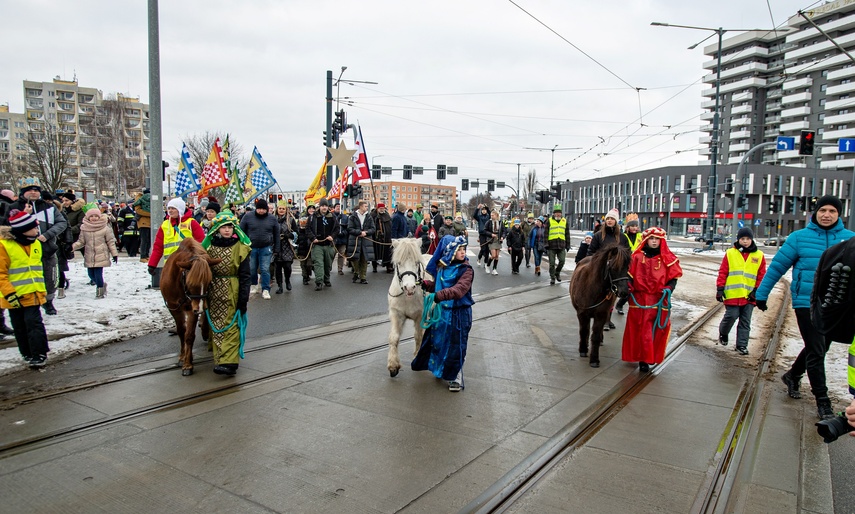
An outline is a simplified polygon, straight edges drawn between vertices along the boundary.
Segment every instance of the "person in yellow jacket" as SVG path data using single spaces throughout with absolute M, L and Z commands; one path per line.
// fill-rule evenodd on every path
M 45 366 L 49 349 L 47 336 L 39 308 L 47 301 L 47 295 L 42 262 L 42 247 L 38 238 L 40 233 L 37 219 L 27 212 L 14 209 L 10 213 L 8 221 L 10 226 L 0 227 L 0 308 L 8 309 L 12 326 L 19 350 L 25 362 L 34 370 Z
M 728 249 L 721 263 L 716 284 L 717 288 L 716 300 L 724 303 L 726 311 L 719 327 L 719 343 L 725 346 L 728 344 L 728 335 L 734 324 L 738 319 L 736 347 L 736 351 L 743 355 L 747 355 L 751 318 L 756 301 L 755 296 L 757 287 L 761 282 L 766 272 L 766 264 L 764 254 L 757 249 L 751 229 L 745 226 L 737 231 L 737 239 L 732 248 Z

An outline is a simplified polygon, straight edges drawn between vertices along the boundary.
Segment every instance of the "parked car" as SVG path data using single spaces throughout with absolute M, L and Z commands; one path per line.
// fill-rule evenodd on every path
M 779 238 L 776 237 L 772 237 L 765 240 L 763 243 L 766 246 L 777 246 Z M 782 245 L 786 240 L 788 236 L 781 236 L 780 239 Z
M 715 234 L 713 237 L 713 242 L 723 242 L 725 237 L 719 234 Z M 703 242 L 707 241 L 707 236 L 695 236 L 695 241 L 699 242 Z

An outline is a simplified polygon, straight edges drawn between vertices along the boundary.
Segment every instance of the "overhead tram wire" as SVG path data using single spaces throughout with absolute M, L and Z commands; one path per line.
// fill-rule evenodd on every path
M 501 95 L 528 94 L 561 93 L 588 92 L 617 91 L 624 91 L 627 89 L 623 87 L 610 88 L 599 87 L 595 88 L 561 89 L 533 90 L 501 91 L 466 92 L 446 93 L 433 93 L 398 95 L 401 99 L 421 97 L 462 96 Z M 687 84 L 678 84 L 674 85 L 658 86 L 642 88 L 646 90 L 654 90 L 680 88 L 685 87 Z M 387 95 L 370 95 L 368 96 L 351 96 L 341 97 L 344 99 L 364 99 L 385 98 Z

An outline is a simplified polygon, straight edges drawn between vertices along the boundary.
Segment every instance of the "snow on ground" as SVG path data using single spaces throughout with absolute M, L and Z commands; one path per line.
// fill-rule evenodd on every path
M 174 323 L 164 304 L 159 290 L 145 289 L 151 281 L 146 264 L 122 254 L 118 263 L 104 270 L 104 278 L 108 285 L 106 299 L 95 300 L 95 286 L 88 285 L 89 279 L 81 257 L 78 252 L 75 260 L 69 263 L 70 271 L 66 274 L 71 283 L 64 299 L 53 301 L 59 314 L 52 316 L 42 315 L 48 335 L 50 351 L 47 358 L 50 363 L 107 343 L 129 339 L 166 328 Z M 0 376 L 27 368 L 22 360 L 13 336 L 8 336 L 0 344 Z

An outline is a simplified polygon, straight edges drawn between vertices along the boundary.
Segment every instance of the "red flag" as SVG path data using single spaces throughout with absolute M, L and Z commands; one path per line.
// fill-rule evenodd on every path
M 357 138 L 355 142 L 357 150 L 357 157 L 355 162 L 356 166 L 352 168 L 353 182 L 354 184 L 360 181 L 369 179 L 371 175 L 371 171 L 368 165 L 368 161 L 362 136 L 361 127 L 358 127 Z

